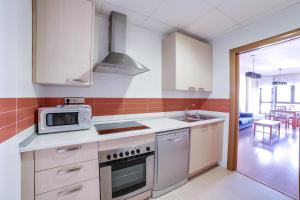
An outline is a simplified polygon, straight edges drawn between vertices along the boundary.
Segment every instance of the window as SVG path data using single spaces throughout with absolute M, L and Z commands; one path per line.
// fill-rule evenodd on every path
M 264 86 L 266 87 L 262 87 L 261 90 L 261 101 L 264 102 L 271 102 L 272 100 L 272 87 L 270 87 Z
M 269 113 L 271 109 L 272 105 L 272 103 L 261 103 L 260 106 L 260 112 L 261 114 L 265 113 Z
M 277 86 L 277 102 L 291 102 L 291 86 L 289 85 L 279 85 L 281 86 Z
M 259 108 L 260 110 L 261 115 L 263 113 L 268 113 L 270 110 L 272 106 L 272 86 L 268 85 L 264 85 L 264 86 L 260 88 L 260 104 L 259 106 L 261 107 Z
M 300 83 L 296 83 L 298 84 L 295 84 L 295 93 L 294 94 L 295 102 L 300 103 Z

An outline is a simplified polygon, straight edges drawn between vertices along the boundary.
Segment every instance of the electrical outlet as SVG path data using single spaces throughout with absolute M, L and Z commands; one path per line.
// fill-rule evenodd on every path
M 85 102 L 85 98 L 83 97 L 65 97 L 64 100 L 65 104 L 84 104 Z

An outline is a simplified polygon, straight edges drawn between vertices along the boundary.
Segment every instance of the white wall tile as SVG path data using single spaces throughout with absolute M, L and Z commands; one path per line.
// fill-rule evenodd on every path
M 142 24 L 142 26 L 147 28 L 151 30 L 157 31 L 163 33 L 168 33 L 174 31 L 176 31 L 176 28 L 167 24 L 164 23 L 152 18 L 148 18 L 150 19 L 147 19 L 145 23 Z
M 112 5 L 114 4 L 105 3 L 104 5 L 103 3 L 102 9 L 101 11 L 104 15 L 109 16 L 110 12 L 113 11 L 119 12 L 127 15 L 127 21 L 133 24 L 137 25 L 141 25 L 148 17 L 137 12 L 129 10 L 126 9 L 118 6 Z
M 165 0 L 159 9 L 154 13 L 152 17 L 159 20 L 176 27 L 180 28 L 185 26 L 210 11 L 212 9 L 207 4 L 200 0 L 191 0 L 187 1 L 177 0 Z
M 218 11 L 214 10 L 205 15 L 195 22 L 191 24 L 185 28 L 186 30 L 203 38 L 207 38 L 213 35 L 220 34 L 225 31 L 232 28 L 232 27 L 236 27 L 236 24 L 232 20 L 228 18 Z
M 154 10 L 161 4 L 163 0 L 105 0 L 104 3 L 105 4 L 107 3 L 119 6 L 123 8 L 125 8 L 132 11 L 135 11 L 144 15 L 148 15 L 147 16 L 151 15 Z
M 248 20 L 264 13 L 276 6 L 280 4 L 285 2 L 287 0 L 262 0 L 264 1 L 258 0 L 245 1 L 237 0 L 227 0 L 218 8 L 222 11 L 227 15 L 237 21 L 241 23 L 242 22 Z

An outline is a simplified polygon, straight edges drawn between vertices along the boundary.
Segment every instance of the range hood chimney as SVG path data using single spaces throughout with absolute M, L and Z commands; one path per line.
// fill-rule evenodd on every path
M 139 63 L 126 54 L 126 44 L 127 22 L 126 15 L 112 11 L 109 17 L 109 54 L 103 59 L 101 63 L 97 64 L 94 68 L 94 72 L 108 73 L 128 75 L 129 76 L 133 76 L 149 71 L 145 66 Z

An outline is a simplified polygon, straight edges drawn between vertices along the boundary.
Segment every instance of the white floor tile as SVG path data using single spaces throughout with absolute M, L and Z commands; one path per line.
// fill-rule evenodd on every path
M 183 186 L 171 192 L 160 197 L 154 200 L 255 200 L 291 200 L 290 198 L 262 184 L 240 174 L 236 172 L 232 172 L 220 167 L 218 167 L 206 173 L 193 179 Z

